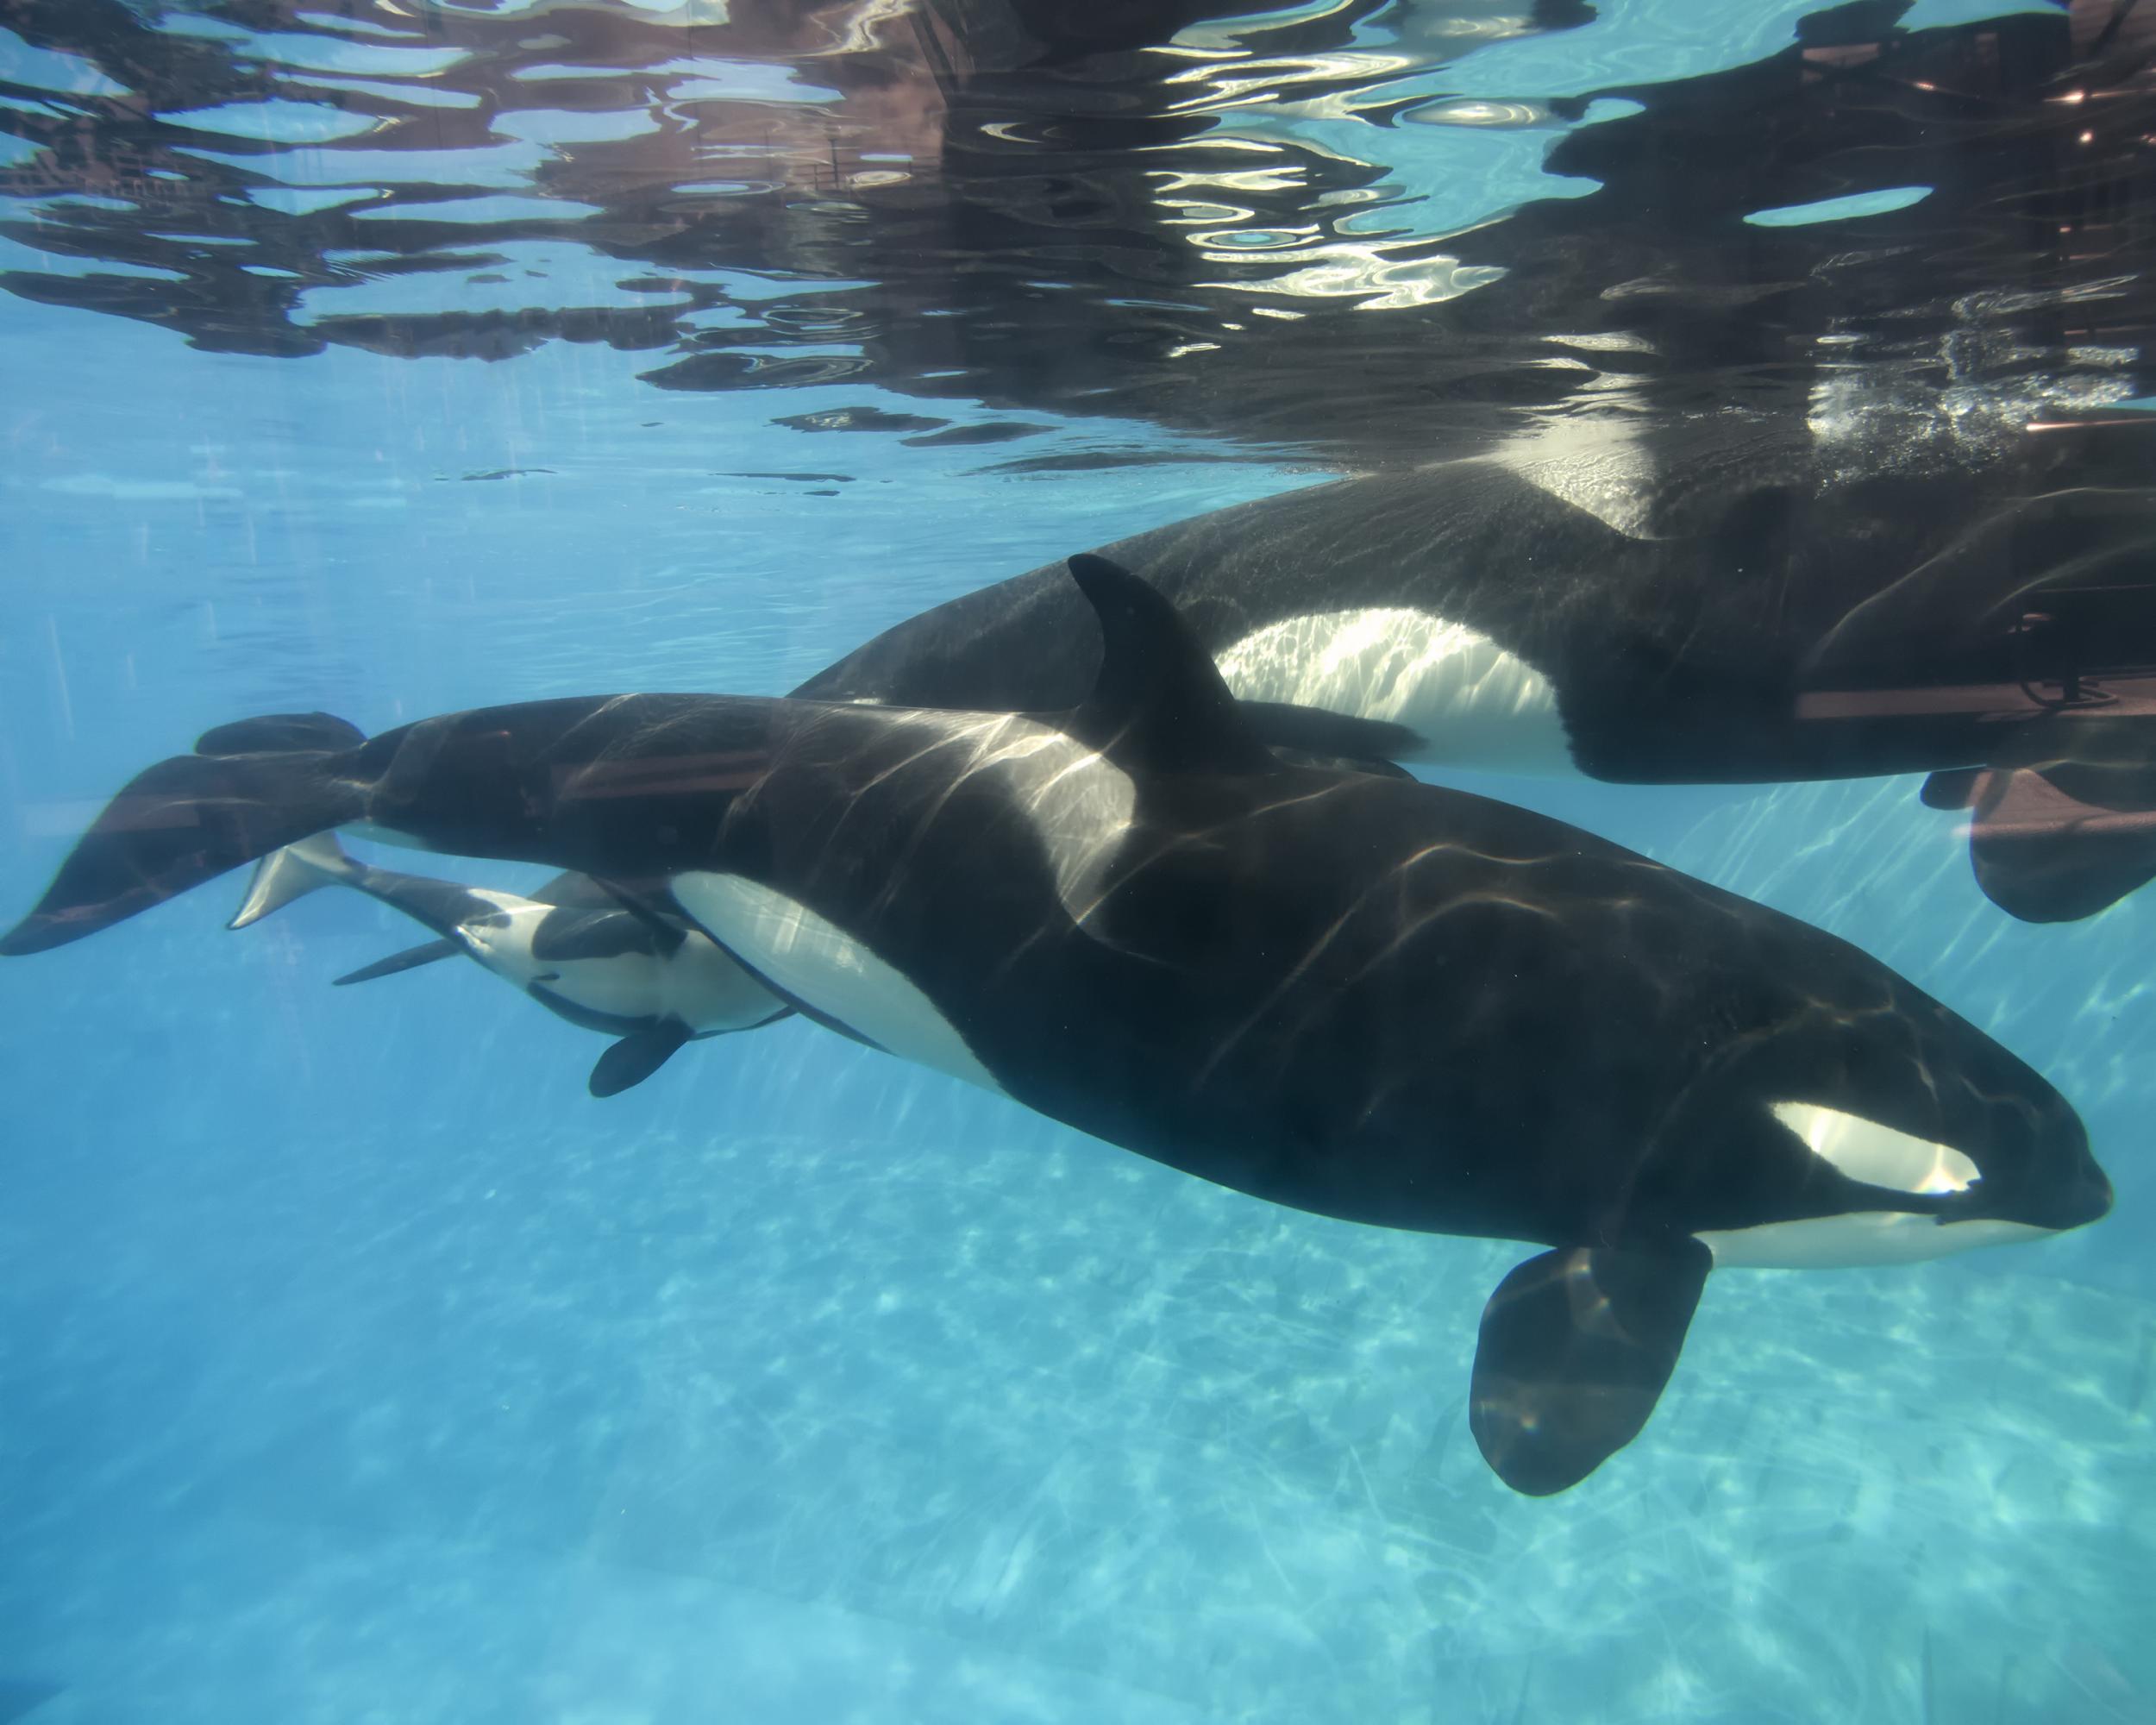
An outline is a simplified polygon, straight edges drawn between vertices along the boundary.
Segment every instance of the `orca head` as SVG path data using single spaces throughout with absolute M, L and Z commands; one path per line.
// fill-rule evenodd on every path
M 1664 993 L 1663 1032 L 1686 1067 L 1658 1096 L 1661 1116 L 1623 1187 L 1597 1195 L 1616 1208 L 1579 1218 L 1588 1230 L 1516 1266 L 1498 1286 L 1482 1314 L 1470 1398 L 1470 1428 L 1490 1466 L 1515 1490 L 1543 1496 L 1571 1487 L 1642 1430 L 1674 1368 L 1709 1270 L 1726 1266 L 1821 1267 L 1917 1261 L 1972 1246 L 2041 1237 L 2100 1219 L 2112 1196 L 2073 1110 L 2043 1079 L 1984 1035 L 1850 946 L 1752 914 L 1745 964 Z
M 1739 1032 L 1686 1091 L 1644 1173 L 1650 1185 L 1675 1178 L 1683 1193 L 1668 1212 L 1710 1247 L 1719 1264 L 1819 1266 L 1918 1261 L 1980 1245 L 2032 1239 L 2090 1224 L 2109 1213 L 2113 1193 L 2073 1107 L 2043 1078 L 1981 1032 L 1896 978 L 1882 997 L 1877 972 L 1859 1009 L 1798 997 L 1773 1022 Z

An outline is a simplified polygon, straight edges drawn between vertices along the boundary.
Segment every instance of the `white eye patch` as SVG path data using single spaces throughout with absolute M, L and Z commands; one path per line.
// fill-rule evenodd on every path
M 1783 1101 L 1771 1105 L 1775 1118 L 1802 1140 L 1813 1152 L 1852 1179 L 1877 1187 L 1914 1195 L 1946 1195 L 1963 1192 L 1982 1177 L 1977 1165 L 1965 1155 L 1945 1145 L 1922 1139 L 1857 1115 L 1814 1104 Z

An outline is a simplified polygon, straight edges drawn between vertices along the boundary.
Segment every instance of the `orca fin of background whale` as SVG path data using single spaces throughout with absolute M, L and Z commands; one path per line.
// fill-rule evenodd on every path
M 285 844 L 358 817 L 364 808 L 359 787 L 335 771 L 346 751 L 319 747 L 321 740 L 352 729 L 326 715 L 309 713 L 243 721 L 204 733 L 209 751 L 170 758 L 140 773 L 108 804 L 67 856 L 37 907 L 0 939 L 0 956 L 19 956 L 57 947 L 101 931 Z M 257 748 L 279 737 L 310 738 L 308 746 L 297 749 Z
M 595 1098 L 606 1099 L 643 1082 L 693 1037 L 688 1026 L 670 1019 L 625 1037 L 611 1044 L 595 1062 L 587 1082 L 588 1093 Z
M 1981 768 L 1960 768 L 1934 771 L 1928 775 L 1920 791 L 1920 800 L 1927 807 L 1942 810 L 1965 809 L 1972 805 L 1987 769 Z
M 2041 767 L 1974 769 L 1933 774 L 1921 794 L 1930 807 L 1971 809 L 1970 858 L 1979 887 L 1991 901 L 2020 920 L 2043 923 L 2076 920 L 2097 913 L 2156 878 L 2156 772 L 2140 766 L 2113 767 L 2055 762 Z
M 1276 764 L 1235 700 L 1211 657 L 1168 599 L 1150 584 L 1104 557 L 1081 553 L 1069 559 L 1068 569 L 1094 612 L 1103 637 L 1102 662 L 1091 694 L 1069 717 L 1070 731 L 1120 767 L 1147 774 L 1219 773 L 1246 774 L 1273 771 Z
M 1644 1428 L 1674 1368 L 1714 1258 L 1708 1248 L 1694 1239 L 1650 1249 L 1582 1245 L 1545 1251 L 1515 1266 L 1494 1291 L 1482 1318 L 1470 1397 L 1470 1427 L 1488 1464 L 1507 1486 L 1527 1496 L 1551 1496 L 1576 1484 Z
M 444 938 L 404 950 L 334 980 L 332 986 L 343 986 L 370 981 L 462 955 L 465 949 L 455 940 Z

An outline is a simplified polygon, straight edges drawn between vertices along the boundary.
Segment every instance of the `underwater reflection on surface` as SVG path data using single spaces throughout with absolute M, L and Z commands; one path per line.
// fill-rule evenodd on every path
M 210 348 L 298 355 L 342 342 L 386 354 L 507 357 L 558 339 L 649 354 L 648 381 L 691 392 L 870 383 L 935 402 L 982 398 L 1022 411 L 1104 412 L 1368 461 L 1454 452 L 1551 411 L 1674 413 L 1731 406 L 1830 418 L 1898 409 L 1895 436 L 1970 437 L 2002 403 L 2084 406 L 2150 392 L 2138 340 L 2150 317 L 2140 258 L 2150 166 L 2146 18 L 2090 3 L 1894 28 L 1898 7 L 1771 8 L 1706 33 L 1676 9 L 1536 5 L 1526 16 L 1470 3 L 1248 13 L 984 5 L 477 8 L 133 14 L 16 0 L 0 127 L 10 292 L 177 326 Z

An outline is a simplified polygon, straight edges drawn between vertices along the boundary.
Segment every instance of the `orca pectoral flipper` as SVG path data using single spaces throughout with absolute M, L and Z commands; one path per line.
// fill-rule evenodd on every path
M 444 938 L 407 949 L 334 980 L 332 986 L 344 986 L 370 981 L 461 955 L 466 950 L 457 940 Z
M 1965 809 L 1977 799 L 1988 769 L 1982 768 L 1962 768 L 1935 770 L 1928 775 L 1920 792 L 1920 800 L 1927 807 L 1942 810 Z
M 613 1044 L 599 1057 L 590 1074 L 587 1088 L 594 1098 L 608 1098 L 644 1082 L 693 1037 L 690 1029 L 678 1021 L 669 1020 L 631 1034 Z
M 2096 765 L 2063 762 L 2036 768 L 1984 769 L 1971 781 L 1962 799 L 1973 811 L 1969 843 L 1972 868 L 1980 888 L 1996 905 L 2022 921 L 2065 922 L 2093 915 L 2156 878 L 2156 773 L 2146 767 Z M 1926 785 L 1925 800 L 1944 807 L 1952 787 L 1934 787 L 1945 775 L 1936 775 Z
M 1485 1459 L 1505 1484 L 1526 1495 L 1550 1496 L 1577 1484 L 1644 1428 L 1675 1365 L 1712 1261 L 1709 1249 L 1694 1239 L 1653 1247 L 1570 1247 L 1546 1251 L 1518 1265 L 1501 1281 L 1483 1311 L 1470 1391 L 1470 1425 Z

